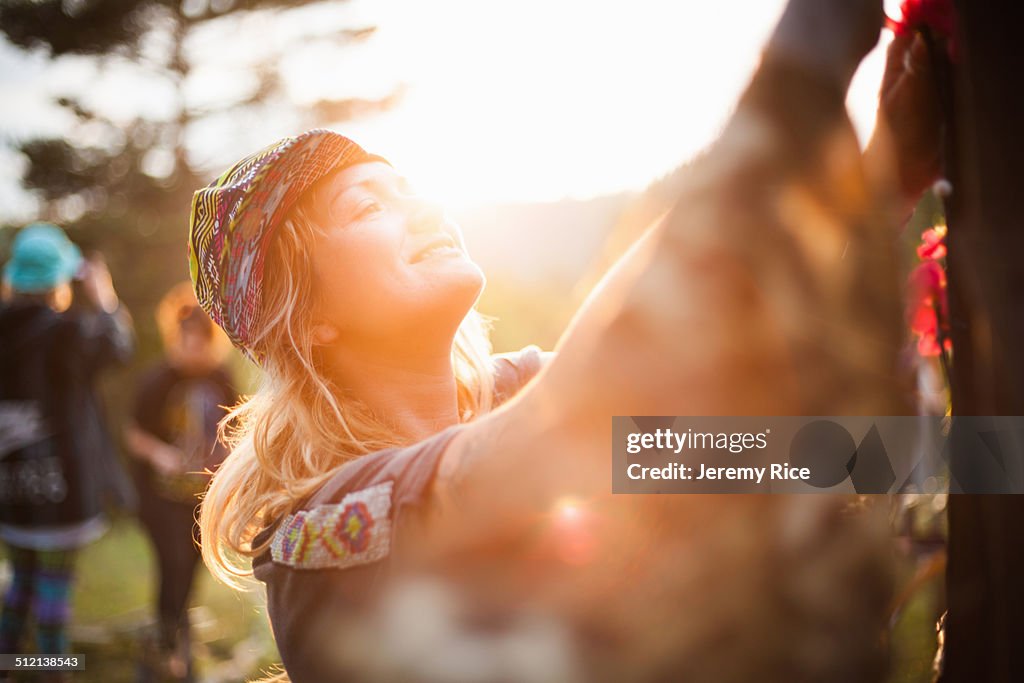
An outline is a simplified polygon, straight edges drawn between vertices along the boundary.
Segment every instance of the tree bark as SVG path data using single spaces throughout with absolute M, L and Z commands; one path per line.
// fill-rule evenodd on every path
M 1020 352 L 1024 338 L 1024 271 L 1017 256 L 1024 252 L 1024 214 L 1021 203 L 1020 180 L 1024 175 L 1024 137 L 1019 130 L 1024 119 L 1024 94 L 1019 81 L 1024 65 L 1024 54 L 1019 47 L 1019 6 L 1011 0 L 982 3 L 957 0 L 959 42 L 953 72 L 955 124 L 947 141 L 947 169 L 954 188 L 948 202 L 949 240 L 948 275 L 954 356 L 951 383 L 954 415 L 1024 415 L 1024 356 Z M 954 496 L 949 500 L 948 612 L 942 681 L 1024 681 L 1024 659 L 1015 653 L 1024 636 L 1024 496 Z M 968 448 L 953 448 L 953 467 L 975 456 Z

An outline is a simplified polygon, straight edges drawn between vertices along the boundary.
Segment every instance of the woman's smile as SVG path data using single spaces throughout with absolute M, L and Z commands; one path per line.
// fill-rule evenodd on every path
M 353 165 L 320 181 L 309 197 L 311 213 L 323 227 L 312 246 L 312 262 L 317 288 L 324 303 L 319 313 L 350 340 L 392 338 L 412 329 L 423 330 L 428 321 L 434 328 L 454 331 L 472 307 L 483 286 L 483 275 L 465 251 L 458 226 L 447 218 L 442 208 L 414 194 L 403 177 L 386 163 L 372 162 Z
M 412 256 L 409 260 L 409 263 L 414 264 L 424 260 L 443 257 L 461 257 L 465 255 L 464 252 L 451 235 L 444 233 L 438 233 L 425 242 Z

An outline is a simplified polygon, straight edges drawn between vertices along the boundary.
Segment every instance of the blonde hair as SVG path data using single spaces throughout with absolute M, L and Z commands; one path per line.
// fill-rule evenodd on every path
M 188 320 L 195 320 L 204 323 L 204 330 L 209 329 L 209 344 L 206 350 L 209 357 L 209 365 L 214 366 L 224 361 L 231 348 L 231 343 L 226 334 L 211 320 L 199 305 L 191 282 L 185 281 L 173 286 L 162 298 L 156 308 L 155 317 L 165 352 L 169 355 L 174 355 L 181 344 L 182 327 Z
M 300 204 L 280 226 L 266 257 L 261 319 L 251 349 L 262 359 L 263 375 L 257 392 L 232 410 L 222 423 L 221 434 L 232 450 L 213 477 L 201 507 L 200 520 L 203 560 L 216 578 L 234 587 L 242 588 L 241 578 L 252 575 L 249 560 L 264 551 L 268 543 L 253 546 L 255 536 L 269 524 L 294 510 L 298 503 L 319 488 L 340 465 L 369 453 L 392 446 L 406 445 L 399 434 L 358 402 L 347 397 L 327 378 L 314 352 L 311 317 L 305 313 L 316 305 L 309 249 L 318 229 L 308 210 Z M 494 389 L 487 324 L 481 315 L 472 309 L 457 330 L 452 353 L 460 418 L 465 421 L 492 409 Z

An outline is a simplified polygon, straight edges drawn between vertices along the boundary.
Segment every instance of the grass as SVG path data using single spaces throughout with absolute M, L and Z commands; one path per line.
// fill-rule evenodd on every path
M 152 631 L 155 589 L 154 561 L 149 539 L 133 519 L 123 518 L 115 521 L 105 537 L 81 551 L 73 596 L 72 651 L 86 655 L 86 671 L 73 680 L 109 683 L 135 683 L 142 654 L 142 642 Z M 238 593 L 216 582 L 204 568 L 200 567 L 190 604 L 195 657 L 198 679 L 206 683 L 235 682 L 259 677 L 260 673 L 279 660 L 264 609 L 262 590 Z
M 897 618 L 891 633 L 891 656 L 888 683 L 930 683 L 933 679 L 932 666 L 937 647 L 936 628 L 943 587 L 943 580 L 941 576 L 929 581 L 913 594 Z

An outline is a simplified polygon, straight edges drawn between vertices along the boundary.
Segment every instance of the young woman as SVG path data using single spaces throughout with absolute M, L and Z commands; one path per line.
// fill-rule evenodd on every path
M 536 375 L 544 362 L 535 348 L 495 360 L 490 357 L 483 324 L 473 308 L 484 276 L 466 254 L 459 231 L 438 208 L 416 196 L 398 171 L 337 133 L 316 131 L 282 141 L 239 162 L 194 198 L 190 230 L 190 264 L 199 302 L 264 372 L 261 389 L 233 413 L 232 452 L 214 478 L 202 507 L 203 558 L 217 575 L 230 582 L 253 571 L 267 586 L 270 617 L 286 670 L 295 683 L 359 679 L 338 638 L 361 642 L 348 619 L 368 606 L 393 571 L 423 563 L 465 575 L 471 546 L 488 579 L 478 597 L 498 602 L 542 596 L 573 614 L 597 604 L 629 604 L 623 583 L 570 578 L 543 582 L 531 563 L 529 527 L 562 500 L 605 499 L 611 415 L 891 413 L 900 401 L 890 374 L 865 375 L 864 368 L 892 368 L 901 336 L 890 315 L 899 303 L 892 289 L 864 289 L 858 306 L 849 305 L 862 273 L 875 266 L 878 281 L 891 284 L 891 248 L 864 227 L 866 197 L 859 154 L 843 110 L 843 95 L 857 62 L 876 42 L 882 14 L 876 3 L 829 3 L 830 14 L 803 0 L 790 7 L 730 127 L 683 188 L 678 206 L 627 255 L 586 304 L 540 377 L 507 406 L 490 413 Z M 620 569 L 654 538 L 672 538 L 636 518 L 598 565 Z M 825 225 L 825 250 L 808 254 L 798 227 Z M 839 361 L 829 345 L 854 336 L 859 356 Z M 755 514 L 749 502 L 737 502 L 721 515 Z M 841 304 L 832 311 L 813 298 L 824 290 Z M 523 569 L 516 592 L 496 589 L 514 574 Z M 624 673 L 598 666 L 586 674 L 592 680 Z M 908 43 L 898 46 L 890 63 L 902 64 Z M 847 644 L 845 657 L 864 655 L 865 649 Z M 812 310 L 816 327 L 809 327 L 803 312 Z M 866 597 L 855 610 L 876 604 Z
M 85 260 L 59 227 L 37 222 L 20 231 L 13 242 L 11 258 L 3 269 L 5 300 L 0 308 L 0 538 L 6 545 L 14 574 L 4 596 L 0 633 L 0 653 L 27 652 L 26 634 L 30 616 L 35 619 L 37 653 L 57 655 L 69 653 L 67 626 L 77 550 L 100 537 L 107 529 L 105 503 L 129 503 L 122 485 L 124 476 L 117 461 L 94 389 L 95 378 L 105 367 L 129 360 L 133 345 L 130 320 L 120 304 L 104 262 L 97 258 Z M 81 276 L 81 290 L 87 301 L 72 309 L 72 278 Z M 66 675 L 49 672 L 45 680 L 66 680 Z
M 132 423 L 125 430 L 126 444 L 139 463 L 136 479 L 140 497 L 140 518 L 156 550 L 159 589 L 157 594 L 158 652 L 145 664 L 150 676 L 161 670 L 174 680 L 193 680 L 187 603 L 200 556 L 196 523 L 200 493 L 206 488 L 210 476 L 227 453 L 217 439 L 217 425 L 225 414 L 225 408 L 238 402 L 224 361 L 231 344 L 198 305 L 189 283 L 182 283 L 165 294 L 157 309 L 157 322 L 167 357 L 147 371 L 138 384 Z

